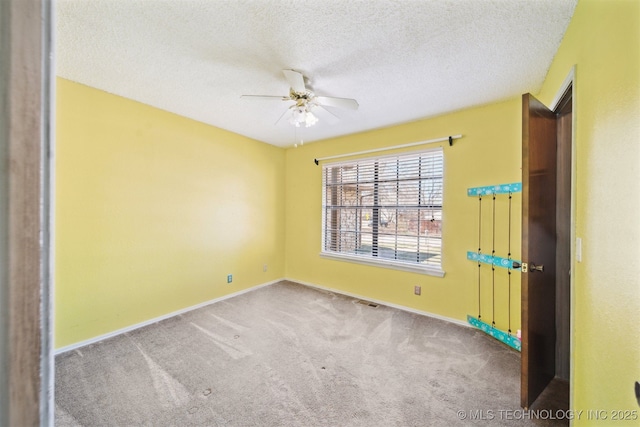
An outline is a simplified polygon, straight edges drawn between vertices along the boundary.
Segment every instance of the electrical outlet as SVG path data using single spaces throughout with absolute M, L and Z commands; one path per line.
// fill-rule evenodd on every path
M 232 283 L 233 278 L 232 275 L 233 274 L 229 274 L 227 277 L 227 283 Z
M 267 272 L 267 264 L 264 264 L 263 267 L 263 272 Z
M 417 295 L 421 295 L 421 286 L 417 285 L 415 286 L 414 287 L 414 294 Z

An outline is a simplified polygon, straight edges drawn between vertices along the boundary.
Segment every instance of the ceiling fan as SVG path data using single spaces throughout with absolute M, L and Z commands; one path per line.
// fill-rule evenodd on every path
M 320 109 L 328 112 L 335 117 L 333 113 L 324 107 L 334 107 L 354 110 L 358 109 L 359 104 L 355 99 L 319 96 L 305 86 L 304 80 L 304 76 L 299 72 L 292 70 L 283 70 L 283 73 L 290 86 L 289 95 L 285 96 L 257 95 L 242 95 L 241 98 L 254 99 L 260 99 L 288 101 L 293 101 L 293 104 L 280 117 L 276 122 L 277 124 L 290 109 L 292 113 L 289 122 L 296 127 L 303 125 L 307 127 L 311 126 L 318 122 L 318 117 L 311 111 Z

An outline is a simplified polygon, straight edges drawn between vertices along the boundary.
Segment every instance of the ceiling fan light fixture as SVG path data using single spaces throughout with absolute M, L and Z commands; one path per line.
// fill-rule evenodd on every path
M 296 127 L 300 127 L 303 123 L 306 128 L 312 126 L 318 122 L 318 118 L 311 112 L 308 105 L 298 105 L 293 108 L 291 117 L 289 122 Z
M 312 126 L 318 122 L 318 118 L 310 111 L 307 111 L 305 119 L 305 126 L 308 127 Z

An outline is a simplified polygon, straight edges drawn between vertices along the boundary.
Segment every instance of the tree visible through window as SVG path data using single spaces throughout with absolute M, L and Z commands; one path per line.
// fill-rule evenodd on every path
M 443 159 L 442 148 L 400 155 L 361 159 L 355 161 L 323 165 L 323 254 L 355 256 L 383 263 L 410 264 L 436 270 L 441 270 Z

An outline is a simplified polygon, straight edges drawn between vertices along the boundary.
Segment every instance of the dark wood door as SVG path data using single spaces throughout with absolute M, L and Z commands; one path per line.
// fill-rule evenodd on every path
M 522 203 L 522 261 L 528 264 L 527 272 L 522 272 L 522 306 L 521 405 L 528 409 L 555 376 L 556 308 L 556 164 L 557 160 L 556 145 L 557 131 L 555 114 L 530 94 L 524 94 L 523 101 L 522 180 L 523 184 Z

